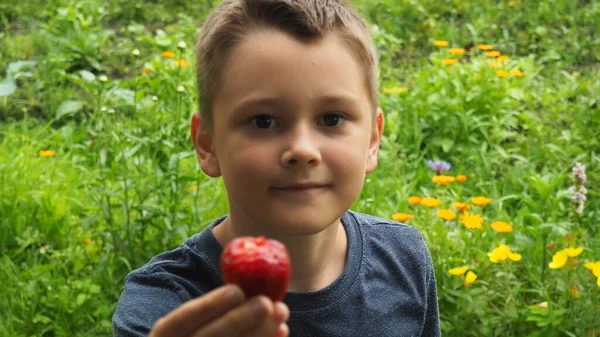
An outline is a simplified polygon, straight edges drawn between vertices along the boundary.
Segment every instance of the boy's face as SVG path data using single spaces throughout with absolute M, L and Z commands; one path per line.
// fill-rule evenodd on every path
M 287 235 L 308 235 L 320 232 L 336 221 L 356 200 L 362 188 L 365 174 L 375 169 L 378 147 L 383 125 L 383 117 L 379 110 L 375 123 L 362 68 L 349 48 L 334 32 L 317 41 L 301 42 L 282 32 L 274 30 L 263 30 L 249 35 L 233 49 L 225 67 L 222 84 L 214 102 L 212 131 L 210 135 L 206 132 L 206 120 L 196 113 L 192 121 L 192 135 L 201 167 L 206 174 L 214 177 L 222 175 L 228 194 L 231 219 L 265 231 Z

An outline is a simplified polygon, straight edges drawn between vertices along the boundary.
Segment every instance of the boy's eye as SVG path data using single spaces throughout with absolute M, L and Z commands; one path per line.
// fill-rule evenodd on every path
M 327 114 L 322 117 L 322 121 L 321 123 L 326 126 L 333 127 L 338 126 L 344 121 L 344 117 L 338 114 L 337 114 L 329 113 L 331 114 Z
M 258 128 L 264 129 L 268 129 L 271 128 L 275 126 L 275 122 L 273 118 L 271 116 L 265 115 L 259 115 L 252 118 L 252 124 Z

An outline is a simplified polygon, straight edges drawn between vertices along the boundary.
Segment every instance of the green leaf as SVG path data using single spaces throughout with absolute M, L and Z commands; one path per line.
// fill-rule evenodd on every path
M 77 306 L 80 306 L 87 300 L 88 296 L 86 294 L 82 293 L 78 294 L 76 301 Z
M 47 324 L 51 322 L 52 320 L 48 317 L 44 315 L 38 314 L 37 313 L 33 320 L 33 323 L 38 323 Z
M 96 78 L 96 77 L 92 72 L 85 70 L 81 70 L 79 73 L 81 78 L 85 81 L 88 82 L 93 82 Z
M 16 91 L 16 86 L 11 76 L 7 76 L 0 84 L 0 97 L 4 96 L 8 96 L 12 94 Z
M 521 100 L 524 98 L 524 91 L 520 89 L 516 88 L 512 88 L 509 92 L 509 96 L 515 99 L 520 101 Z
M 72 114 L 78 111 L 83 107 L 83 103 L 79 101 L 65 101 L 61 103 L 57 109 L 56 114 L 56 119 L 60 119 L 63 116 Z
M 29 68 L 35 66 L 37 62 L 35 61 L 15 61 L 10 63 L 9 62 L 7 73 L 13 75 L 20 71 L 21 69 L 25 68 Z

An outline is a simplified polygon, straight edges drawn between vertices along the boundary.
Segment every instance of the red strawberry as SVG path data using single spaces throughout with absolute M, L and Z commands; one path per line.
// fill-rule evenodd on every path
M 279 241 L 267 239 L 263 236 L 253 237 L 248 236 L 235 239 L 226 246 L 221 256 L 221 269 L 225 283 L 232 283 L 241 287 L 247 298 L 259 295 L 266 295 L 274 301 L 281 301 L 286 294 L 291 272 L 290 260 L 286 247 Z

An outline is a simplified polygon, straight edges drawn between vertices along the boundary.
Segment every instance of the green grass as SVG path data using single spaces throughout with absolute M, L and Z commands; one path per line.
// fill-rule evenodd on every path
M 415 217 L 407 222 L 423 231 L 436 266 L 443 332 L 449 336 L 598 336 L 599 289 L 595 278 L 582 264 L 600 260 L 600 232 L 597 219 L 600 214 L 600 113 L 597 94 L 600 90 L 600 1 L 420 1 L 359 1 L 355 2 L 372 25 L 381 60 L 381 104 L 387 116 L 378 169 L 371 175 L 353 209 L 389 218 L 396 213 L 411 213 Z M 192 48 L 199 23 L 217 1 L 160 1 L 150 4 L 115 1 L 29 1 L 25 4 L 14 0 L 0 5 L 0 218 L 0 336 L 105 336 L 111 333 L 111 318 L 126 274 L 160 252 L 171 249 L 228 210 L 222 180 L 205 177 L 198 168 L 188 133 L 189 117 L 195 107 L 193 66 L 179 67 L 159 53 L 170 50 L 193 65 Z M 484 216 L 483 230 L 468 230 L 456 219 L 447 223 L 437 217 L 435 211 L 482 194 L 493 201 L 482 209 L 474 205 L 471 211 Z M 575 213 L 568 189 L 573 183 L 570 172 L 576 161 L 586 164 L 588 198 L 583 215 Z M 453 163 L 448 175 L 466 174 L 469 180 L 442 187 L 431 181 L 434 173 L 425 162 L 437 159 Z M 582 253 L 559 270 L 547 267 L 556 251 L 569 246 L 585 248 Z M 522 255 L 522 261 L 492 263 L 486 255 L 503 242 Z M 440 62 L 452 56 L 446 48 L 433 46 L 433 40 L 448 40 L 451 47 L 468 47 L 469 52 L 447 67 Z M 487 42 L 510 58 L 497 69 L 477 46 Z M 439 197 L 444 203 L 434 210 L 408 204 L 407 196 Z M 466 264 L 479 278 L 469 287 L 447 270 Z M 514 226 L 513 233 L 499 234 L 488 227 L 495 220 L 503 220 Z M 497 77 L 496 71 L 518 69 L 524 76 Z M 56 150 L 53 157 L 40 157 L 40 150 Z M 184 50 L 176 48 L 181 40 L 191 47 Z M 578 289 L 579 299 L 572 297 L 573 285 Z M 388 94 L 390 88 L 405 88 Z

